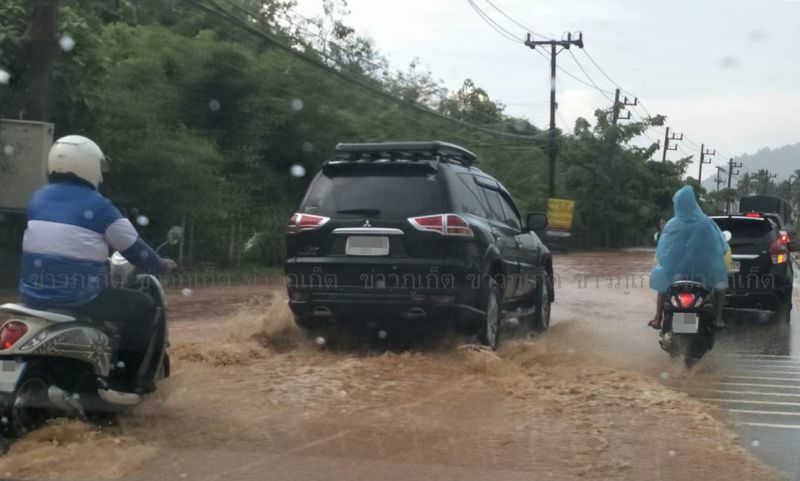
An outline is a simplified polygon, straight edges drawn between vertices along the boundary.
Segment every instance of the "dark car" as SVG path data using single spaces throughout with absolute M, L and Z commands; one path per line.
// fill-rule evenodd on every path
M 723 231 L 729 231 L 732 236 L 730 242 L 733 258 L 733 264 L 729 280 L 728 307 L 735 308 L 755 308 L 775 311 L 778 317 L 788 321 L 792 307 L 793 269 L 787 238 L 774 221 L 758 212 L 750 212 L 743 214 L 711 217 Z
M 501 322 L 516 317 L 524 329 L 543 331 L 549 326 L 550 304 L 554 300 L 552 257 L 536 233 L 547 227 L 545 214 L 527 214 L 524 223 L 509 193 L 498 181 L 475 167 L 476 155 L 459 146 L 440 142 L 403 142 L 370 144 L 339 144 L 336 159 L 327 162 L 312 182 L 300 207 L 288 225 L 286 271 L 288 283 L 289 304 L 298 325 L 309 330 L 360 322 L 380 323 L 445 322 L 476 332 L 483 343 L 496 348 Z

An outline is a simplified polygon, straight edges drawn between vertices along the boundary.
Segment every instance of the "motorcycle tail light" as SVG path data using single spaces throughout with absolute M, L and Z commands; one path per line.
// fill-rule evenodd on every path
M 28 330 L 27 324 L 14 320 L 10 320 L 4 324 L 0 330 L 0 350 L 5 350 L 10 348 L 26 334 Z
M 684 292 L 677 295 L 679 302 L 682 308 L 687 309 L 693 306 L 695 301 L 695 295 L 688 292 Z

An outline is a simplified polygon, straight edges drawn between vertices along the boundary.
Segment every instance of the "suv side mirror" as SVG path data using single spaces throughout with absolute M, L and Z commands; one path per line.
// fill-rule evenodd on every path
M 526 217 L 526 229 L 529 231 L 540 231 L 547 227 L 548 223 L 548 219 L 547 215 L 540 213 L 528 213 Z

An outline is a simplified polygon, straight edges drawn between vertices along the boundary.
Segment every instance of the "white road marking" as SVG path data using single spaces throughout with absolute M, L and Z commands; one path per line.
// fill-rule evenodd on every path
M 727 409 L 728 412 L 741 414 L 764 415 L 789 416 L 800 416 L 800 412 L 790 412 L 768 411 L 755 410 L 737 409 Z
M 713 398 L 695 398 L 699 400 L 708 402 L 729 403 L 757 404 L 764 405 L 789 406 L 796 406 L 800 407 L 800 403 L 796 402 L 787 402 L 767 401 L 747 400 L 735 399 Z
M 731 390 L 709 389 L 694 389 L 694 391 L 713 392 L 725 394 L 753 395 L 764 396 L 789 397 L 796 397 L 800 398 L 800 394 L 784 393 L 769 393 L 754 391 L 739 391 Z
M 720 382 L 715 384 L 731 386 L 754 387 L 770 388 L 787 389 L 800 389 L 800 386 L 767 384 L 751 383 L 727 382 Z
M 730 375 L 724 375 L 723 377 L 727 378 L 746 379 L 760 380 L 771 381 L 787 381 L 800 383 L 800 378 L 773 377 L 748 376 Z
M 761 423 L 741 422 L 737 423 L 737 425 L 741 425 L 755 427 L 762 427 L 778 429 L 800 429 L 800 425 L 773 424 L 767 423 Z

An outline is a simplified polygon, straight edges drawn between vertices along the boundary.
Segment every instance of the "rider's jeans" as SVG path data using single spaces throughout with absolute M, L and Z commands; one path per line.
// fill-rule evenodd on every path
M 88 303 L 72 310 L 93 319 L 121 324 L 121 340 L 117 364 L 123 362 L 125 376 L 118 380 L 124 383 L 130 385 L 137 381 L 135 377 L 143 358 L 155 326 L 156 316 L 156 307 L 151 297 L 143 292 L 135 289 L 115 288 L 108 288 Z

